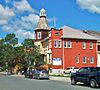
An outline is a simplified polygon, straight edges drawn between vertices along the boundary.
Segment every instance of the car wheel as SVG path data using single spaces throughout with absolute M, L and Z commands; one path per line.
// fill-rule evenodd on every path
M 71 78 L 71 83 L 72 85 L 76 85 L 76 81 L 74 77 Z
M 90 82 L 90 87 L 95 88 L 97 83 L 96 84 L 96 80 L 95 79 L 91 79 Z

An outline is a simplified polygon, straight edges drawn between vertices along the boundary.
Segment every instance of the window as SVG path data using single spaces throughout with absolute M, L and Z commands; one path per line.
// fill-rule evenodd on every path
M 78 72 L 83 73 L 88 71 L 88 68 L 86 67 L 84 68 L 80 68 Z
M 90 42 L 90 49 L 93 49 L 93 44 L 94 43 Z
M 75 60 L 76 58 L 76 63 L 79 63 L 79 57 L 77 55 L 76 57 Z
M 86 63 L 86 57 L 82 57 L 82 63 Z
M 54 47 L 57 48 L 57 40 L 55 40 L 54 43 Z
M 67 43 L 68 42 L 64 41 L 64 48 L 67 48 Z
M 41 39 L 41 32 L 38 32 L 37 37 L 39 39 Z
M 58 32 L 56 32 L 55 35 L 58 36 L 61 34 Z
M 82 49 L 86 49 L 86 43 L 84 42 L 82 42 Z
M 68 46 L 66 47 L 71 48 L 71 43 L 72 45 L 71 41 L 68 41 Z
M 62 41 L 58 40 L 58 48 L 61 48 L 61 42 Z
M 93 64 L 94 62 L 94 57 L 90 57 L 90 63 Z
M 61 40 L 55 40 L 54 43 L 54 47 L 57 48 L 61 48 Z

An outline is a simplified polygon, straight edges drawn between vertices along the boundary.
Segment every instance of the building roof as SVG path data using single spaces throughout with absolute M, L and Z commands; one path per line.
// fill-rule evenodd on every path
M 83 30 L 84 33 L 88 34 L 97 38 L 98 38 L 98 41 L 100 41 L 100 32 L 93 31 L 87 30 Z
M 62 38 L 66 38 L 75 39 L 80 39 L 93 40 L 97 40 L 97 38 L 95 37 L 84 33 L 80 30 L 74 29 L 70 27 L 66 26 L 64 26 L 62 27 L 63 31 L 63 35 Z
M 44 8 L 43 7 L 40 11 L 40 16 L 37 26 L 36 30 L 41 30 L 39 29 L 46 30 L 50 30 L 50 27 L 49 29 L 48 24 L 46 18 L 46 12 Z

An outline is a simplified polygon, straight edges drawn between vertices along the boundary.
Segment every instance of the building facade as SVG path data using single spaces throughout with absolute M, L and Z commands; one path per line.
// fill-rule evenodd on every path
M 68 67 L 75 66 L 81 68 L 79 67 L 88 66 L 97 66 L 97 45 L 96 47 L 97 38 L 94 37 L 90 35 L 88 35 L 83 32 L 79 30 L 74 29 L 67 26 L 64 26 L 60 28 L 62 29 L 49 28 L 46 19 L 46 13 L 44 9 L 43 8 L 40 12 L 40 18 L 36 29 L 35 30 L 36 37 L 35 44 L 36 45 L 40 47 L 40 51 L 44 56 L 44 60 L 48 63 L 46 64 L 50 64 L 53 71 L 55 72 L 57 71 L 66 69 Z

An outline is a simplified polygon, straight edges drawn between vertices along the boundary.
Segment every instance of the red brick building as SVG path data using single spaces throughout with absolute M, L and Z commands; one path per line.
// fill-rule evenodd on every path
M 83 33 L 83 31 L 74 29 L 67 26 L 64 26 L 60 28 L 62 29 L 49 28 L 46 19 L 46 13 L 44 9 L 43 8 L 40 12 L 40 19 L 38 23 L 37 28 L 35 30 L 36 35 L 36 39 L 35 44 L 40 47 L 40 53 L 44 55 L 44 59 L 48 64 L 52 64 L 52 69 L 55 70 L 62 70 L 67 68 L 68 67 L 74 66 L 78 67 L 89 66 L 97 66 L 97 48 L 96 46 L 97 38 L 94 37 L 90 35 Z

